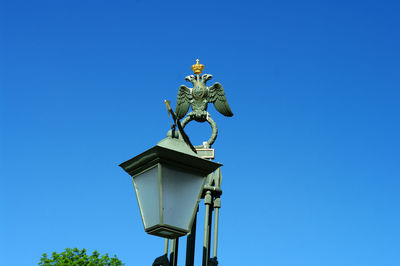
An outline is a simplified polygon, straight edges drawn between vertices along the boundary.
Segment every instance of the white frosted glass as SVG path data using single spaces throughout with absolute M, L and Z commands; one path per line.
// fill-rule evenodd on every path
M 158 166 L 157 166 L 133 178 L 133 181 L 135 185 L 136 193 L 137 198 L 139 203 L 144 224 L 145 229 L 160 223 L 160 219 L 159 210 L 160 207 L 159 202 L 159 187 Z
M 163 191 L 162 195 L 163 199 L 163 212 L 164 224 L 170 225 L 185 229 L 190 231 L 189 225 L 194 209 L 197 204 L 198 197 L 204 178 L 203 176 L 187 172 L 180 169 L 178 171 L 173 168 L 163 165 L 162 166 L 162 185 Z

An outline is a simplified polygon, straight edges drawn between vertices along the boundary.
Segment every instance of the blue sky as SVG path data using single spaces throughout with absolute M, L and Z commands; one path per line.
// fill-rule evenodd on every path
M 184 78 L 197 57 L 206 66 L 204 73 L 209 73 L 224 86 L 234 117 L 226 119 L 211 106 L 209 110 L 221 131 L 215 145 L 217 161 L 223 163 L 223 189 L 219 251 L 219 265 L 327 266 L 400 266 L 400 180 L 400 106 L 400 35 L 400 4 L 396 1 L 163 1 L 3 1 L 0 8 L 0 265 L 11 266 L 36 265 L 42 253 L 62 250 L 68 246 L 115 254 L 128 265 L 149 265 L 163 251 L 163 240 L 144 233 L 131 180 L 117 165 L 152 146 L 164 137 L 171 124 L 162 101 L 169 98 L 175 106 L 178 86 L 186 83 Z M 207 124 L 189 124 L 186 130 L 196 145 L 209 138 L 210 130 Z M 199 230 L 196 259 L 201 260 L 201 234 Z M 199 224 L 201 230 L 203 219 L 200 215 Z

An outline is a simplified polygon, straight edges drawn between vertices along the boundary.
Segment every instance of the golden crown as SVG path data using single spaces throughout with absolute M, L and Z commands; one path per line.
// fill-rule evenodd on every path
M 192 65 L 191 70 L 192 68 L 192 70 L 195 74 L 200 75 L 202 72 L 205 66 L 201 64 L 199 64 L 199 59 L 197 59 L 196 62 L 196 64 Z

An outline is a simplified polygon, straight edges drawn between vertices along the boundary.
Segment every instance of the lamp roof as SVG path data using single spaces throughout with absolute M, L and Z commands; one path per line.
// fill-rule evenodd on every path
M 158 163 L 166 163 L 174 165 L 177 167 L 207 175 L 219 168 L 223 164 L 216 163 L 202 158 L 195 153 L 191 149 L 184 141 L 178 132 L 169 130 L 166 138 L 160 141 L 157 145 L 127 161 L 120 164 L 121 167 L 132 176 L 136 175 L 154 165 Z

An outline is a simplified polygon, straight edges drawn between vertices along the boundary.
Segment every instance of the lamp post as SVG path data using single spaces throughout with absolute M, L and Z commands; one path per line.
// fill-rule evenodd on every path
M 221 186 L 221 164 L 213 162 L 215 150 L 210 148 L 217 136 L 217 128 L 216 124 L 207 111 L 207 103 L 213 103 L 218 111 L 227 117 L 233 115 L 227 102 L 223 87 L 218 82 L 208 88 L 205 83 L 213 77 L 208 74 L 199 76 L 204 68 L 198 61 L 191 67 L 196 75 L 187 76 L 186 80 L 193 84 L 193 88 L 189 88 L 183 85 L 179 88 L 177 104 L 175 112 L 171 109 L 169 102 L 165 101 L 168 111 L 172 116 L 174 123 L 166 138 L 150 149 L 120 164 L 120 165 L 132 178 L 145 232 L 157 236 L 165 238 L 164 255 L 154 261 L 153 266 L 177 266 L 178 241 L 180 237 L 187 235 L 186 266 L 194 266 L 194 252 L 197 214 L 199 202 L 204 198 L 205 210 L 203 256 L 203 266 L 210 266 L 217 265 L 217 250 L 219 209 L 221 205 L 220 197 L 222 193 Z M 193 146 L 183 128 L 193 120 L 199 122 L 207 122 L 211 125 L 212 131 L 211 138 L 202 145 Z M 212 258 L 210 260 L 210 251 L 213 210 L 215 213 L 213 242 L 214 246 Z M 193 109 L 183 120 L 181 125 L 180 120 L 187 114 L 190 105 Z M 171 251 L 169 260 L 168 256 L 169 239 L 171 239 Z

